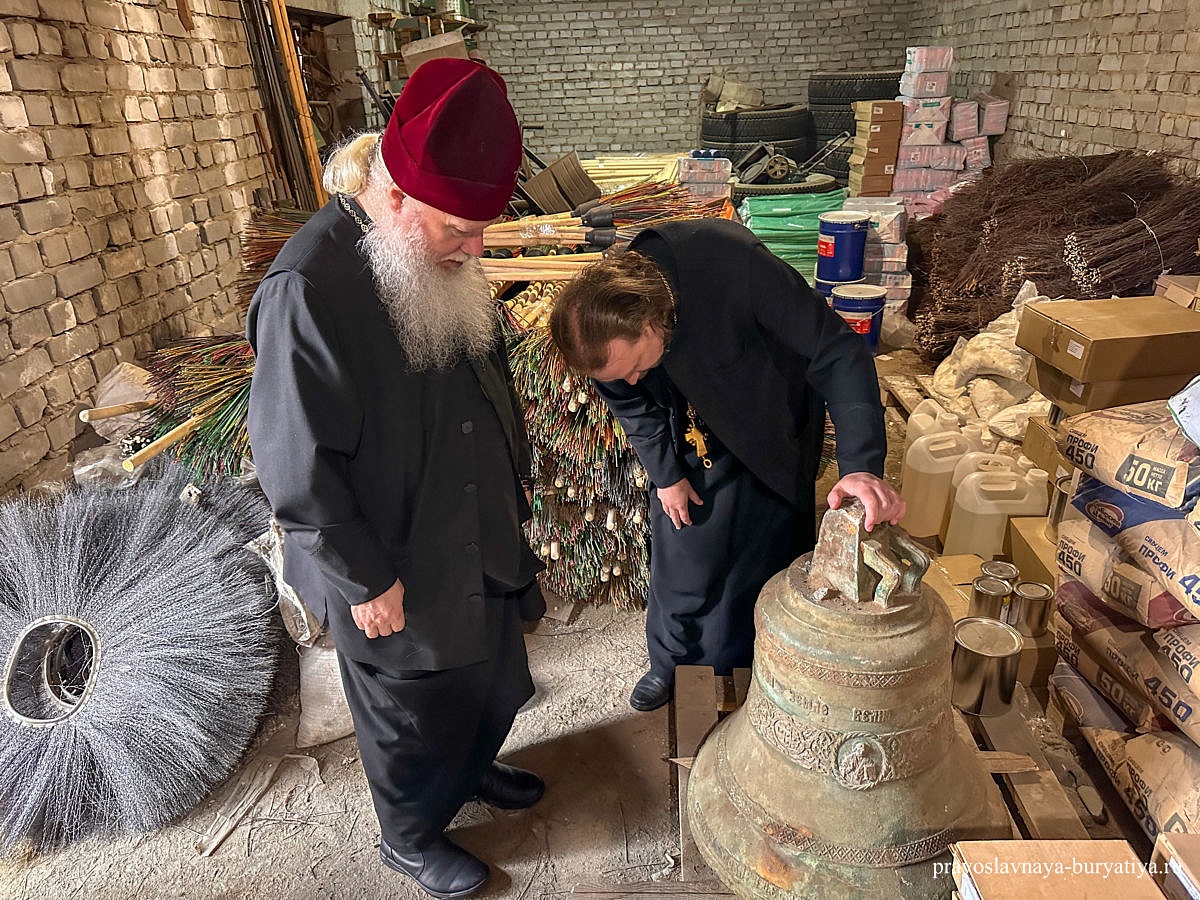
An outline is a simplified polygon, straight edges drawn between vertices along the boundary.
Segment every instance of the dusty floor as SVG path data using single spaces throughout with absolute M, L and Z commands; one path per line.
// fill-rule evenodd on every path
M 503 754 L 508 761 L 543 774 L 549 787 L 545 799 L 533 809 L 510 814 L 469 803 L 451 826 L 452 837 L 493 865 L 492 882 L 483 897 L 525 899 L 567 897 L 575 883 L 645 881 L 657 876 L 669 879 L 678 844 L 668 752 L 667 709 L 641 715 L 628 707 L 627 695 L 647 666 L 643 613 L 585 607 L 569 626 L 545 618 L 526 642 L 538 693 L 518 718 Z M 319 765 L 319 776 L 293 759 L 285 760 L 268 792 L 211 857 L 199 858 L 192 845 L 211 823 L 224 788 L 184 820 L 157 833 L 126 839 L 89 841 L 57 853 L 19 860 L 0 860 L 0 896 L 44 900 L 166 900 L 170 898 L 253 898 L 257 900 L 405 900 L 427 896 L 377 861 L 378 829 L 353 737 L 305 752 Z M 295 667 L 283 667 L 275 714 L 263 729 L 266 735 L 295 724 Z M 888 419 L 887 477 L 898 485 L 904 424 L 893 416 Z M 885 375 L 928 371 L 913 353 L 903 351 L 879 357 L 878 367 Z M 818 511 L 837 476 L 832 466 L 817 487 Z

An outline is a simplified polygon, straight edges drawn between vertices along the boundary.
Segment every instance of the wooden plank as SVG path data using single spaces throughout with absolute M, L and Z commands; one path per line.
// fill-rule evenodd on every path
M 719 883 L 713 881 L 688 883 L 666 882 L 652 882 L 617 884 L 597 884 L 583 883 L 576 885 L 571 895 L 596 898 L 600 900 L 619 900 L 623 898 L 641 896 L 653 896 L 661 900 L 676 900 L 681 897 L 690 900 L 702 897 L 731 897 L 736 896 Z
M 881 380 L 889 393 L 894 397 L 907 414 L 911 414 L 912 410 L 926 397 L 926 393 L 912 376 L 883 376 Z
M 298 55 L 294 42 L 287 9 L 284 0 L 268 0 L 268 6 L 281 60 L 297 117 L 301 141 L 312 181 L 318 207 L 327 202 L 328 197 L 322 185 L 322 166 L 317 149 L 315 131 L 300 68 Z
M 716 680 L 716 707 L 718 714 L 727 714 L 735 711 L 740 704 L 736 697 L 734 680 L 732 676 L 717 676 Z
M 680 666 L 675 669 L 675 685 L 673 703 L 675 730 L 675 745 L 672 756 L 676 758 L 694 757 L 704 739 L 717 721 L 715 676 L 711 667 Z M 712 873 L 698 851 L 691 833 L 687 817 L 687 782 L 690 770 L 681 766 L 676 768 L 678 795 L 678 813 L 680 832 L 680 879 L 685 882 L 707 881 L 712 879 Z
M 1038 766 L 1037 772 L 1003 774 L 1002 778 L 1013 799 L 1025 827 L 1032 838 L 1042 840 L 1089 839 L 1089 834 L 1077 815 L 1067 794 L 1019 711 L 1021 686 L 1018 684 L 1018 695 L 1009 711 L 1000 716 L 970 717 L 988 749 L 1023 754 L 1031 758 Z
M 752 676 L 752 669 L 748 668 L 738 668 L 733 671 L 736 701 L 739 706 L 745 702 Z

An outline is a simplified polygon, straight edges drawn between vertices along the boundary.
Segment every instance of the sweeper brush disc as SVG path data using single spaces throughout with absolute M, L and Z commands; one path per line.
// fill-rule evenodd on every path
M 257 500 L 232 490 L 213 504 L 180 502 L 180 490 L 187 482 L 172 468 L 121 490 L 69 491 L 51 500 L 21 499 L 0 505 L 0 850 L 28 840 L 36 848 L 56 847 L 92 833 L 125 833 L 158 828 L 193 808 L 235 765 L 254 734 L 268 698 L 275 664 L 277 635 L 263 578 L 241 546 L 256 517 Z

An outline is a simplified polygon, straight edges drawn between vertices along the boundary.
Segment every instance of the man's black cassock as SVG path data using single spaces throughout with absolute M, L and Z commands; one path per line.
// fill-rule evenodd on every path
M 629 247 L 655 261 L 676 296 L 676 326 L 663 362 L 632 387 L 622 380 L 595 385 L 625 430 L 655 488 L 669 486 L 688 476 L 705 505 L 690 508 L 694 524 L 677 531 L 651 490 L 652 553 L 647 632 L 652 671 L 670 681 L 676 664 L 712 665 L 720 674 L 752 662 L 753 605 L 763 584 L 815 544 L 815 483 L 823 438 L 826 405 L 836 428 L 839 474 L 866 472 L 882 477 L 887 440 L 872 355 L 864 343 L 793 268 L 772 255 L 748 229 L 723 219 L 672 223 L 642 232 Z M 703 469 L 684 437 L 688 401 L 711 434 L 712 469 Z
M 444 829 L 497 753 L 520 705 L 533 694 L 519 621 L 538 618 L 545 608 L 534 578 L 542 566 L 523 539 L 520 524 L 530 513 L 519 479 L 529 475 L 530 450 L 501 340 L 483 361 L 464 361 L 447 372 L 411 372 L 357 245 L 362 230 L 334 200 L 327 204 L 284 246 L 256 293 L 247 318 L 247 333 L 257 355 L 250 400 L 249 431 L 260 482 L 285 533 L 285 577 L 319 618 L 327 620 L 337 646 L 362 758 L 386 841 L 400 850 L 422 846 Z M 369 640 L 353 621 L 350 607 L 383 593 L 398 578 L 404 586 L 405 630 Z

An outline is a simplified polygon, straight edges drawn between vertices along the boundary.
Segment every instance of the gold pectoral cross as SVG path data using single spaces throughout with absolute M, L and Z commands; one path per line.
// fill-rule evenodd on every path
M 708 458 L 708 451 L 705 437 L 697 424 L 695 411 L 689 402 L 687 411 L 689 426 L 684 436 L 686 441 L 694 447 L 697 455 L 704 468 L 713 468 L 712 460 Z

